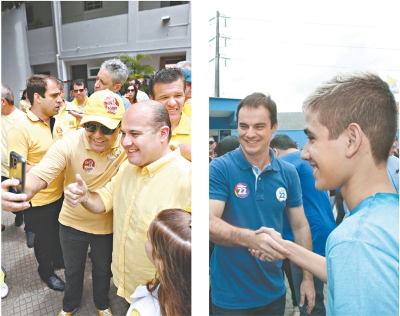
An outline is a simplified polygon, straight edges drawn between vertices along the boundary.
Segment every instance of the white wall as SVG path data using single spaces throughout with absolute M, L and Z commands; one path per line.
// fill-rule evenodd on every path
M 29 57 L 28 48 L 26 44 L 27 40 L 26 35 L 26 25 L 21 21 L 26 21 L 25 14 L 25 8 L 23 4 L 20 9 L 14 9 L 2 14 L 1 29 L 1 38 L 2 42 L 1 49 L 1 81 L 10 86 L 14 93 L 14 97 L 18 105 L 19 94 L 26 88 L 26 79 L 32 75 L 32 70 L 29 63 Z

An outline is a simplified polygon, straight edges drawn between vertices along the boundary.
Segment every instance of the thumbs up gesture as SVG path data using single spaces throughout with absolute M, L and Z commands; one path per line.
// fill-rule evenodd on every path
M 86 200 L 87 196 L 88 189 L 86 183 L 84 182 L 79 174 L 76 174 L 76 182 L 71 184 L 69 184 L 67 190 L 63 193 L 65 193 L 65 199 L 69 206 L 75 207 L 80 203 L 84 202 Z

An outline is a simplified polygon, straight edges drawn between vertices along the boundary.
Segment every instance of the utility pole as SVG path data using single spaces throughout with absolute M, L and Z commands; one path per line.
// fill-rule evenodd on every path
M 216 42 L 216 46 L 215 65 L 215 90 L 214 95 L 215 97 L 219 97 L 220 93 L 219 76 L 219 58 L 220 60 L 219 51 L 219 36 L 220 38 L 219 29 L 219 11 L 217 11 L 216 14 L 216 38 L 215 36 Z

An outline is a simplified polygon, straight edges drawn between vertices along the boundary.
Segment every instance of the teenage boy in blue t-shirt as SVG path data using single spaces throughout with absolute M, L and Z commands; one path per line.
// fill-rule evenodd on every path
M 387 84 L 377 74 L 369 72 L 352 72 L 336 76 L 320 86 L 304 101 L 303 108 L 306 114 L 306 125 L 305 132 L 309 139 L 302 153 L 302 158 L 308 160 L 313 168 L 318 191 L 339 188 L 351 214 L 328 237 L 326 248 L 326 259 L 291 242 L 280 239 L 280 235 L 269 228 L 262 228 L 259 232 L 268 233 L 284 247 L 289 253 L 287 257 L 325 282 L 328 287 L 328 315 L 399 315 L 399 197 L 391 183 L 386 170 L 386 164 L 391 146 L 394 140 L 398 124 L 398 111 L 394 97 Z

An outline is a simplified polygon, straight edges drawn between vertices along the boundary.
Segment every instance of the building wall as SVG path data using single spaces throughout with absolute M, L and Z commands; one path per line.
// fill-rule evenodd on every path
M 25 18 L 25 8 L 23 4 L 21 9 L 14 9 L 2 14 L 1 25 L 1 38 L 2 42 L 1 59 L 1 78 L 2 82 L 8 85 L 13 90 L 15 100 L 19 100 L 26 85 L 26 79 L 33 73 L 29 61 L 29 55 L 28 48 L 26 44 L 27 40 L 26 33 Z
M 153 61 L 145 61 L 157 70 L 160 66 L 160 58 L 168 56 L 177 56 L 186 55 L 186 60 L 191 60 L 191 5 L 189 4 L 154 9 L 150 9 L 149 4 L 142 4 L 144 11 L 139 11 L 139 1 L 103 1 L 103 9 L 98 9 L 93 12 L 84 12 L 83 2 L 65 1 L 43 2 L 47 10 L 45 14 L 36 7 L 37 3 L 32 2 L 32 9 L 34 20 L 28 30 L 25 5 L 2 14 L 2 78 L 6 78 L 9 74 L 13 74 L 9 81 L 9 85 L 13 90 L 22 91 L 25 87 L 26 79 L 39 69 L 43 71 L 50 71 L 51 75 L 66 81 L 71 79 L 71 65 L 86 64 L 88 68 L 98 66 L 106 59 L 114 57 L 120 54 L 127 54 L 133 56 L 139 53 L 152 55 Z M 43 21 L 52 18 L 52 26 L 42 27 L 47 24 L 32 26 L 37 20 Z M 169 20 L 163 22 L 162 16 L 170 16 Z M 54 7 L 54 12 L 47 12 L 49 7 Z M 92 19 L 94 15 L 104 17 Z M 79 20 L 73 23 L 72 19 Z

